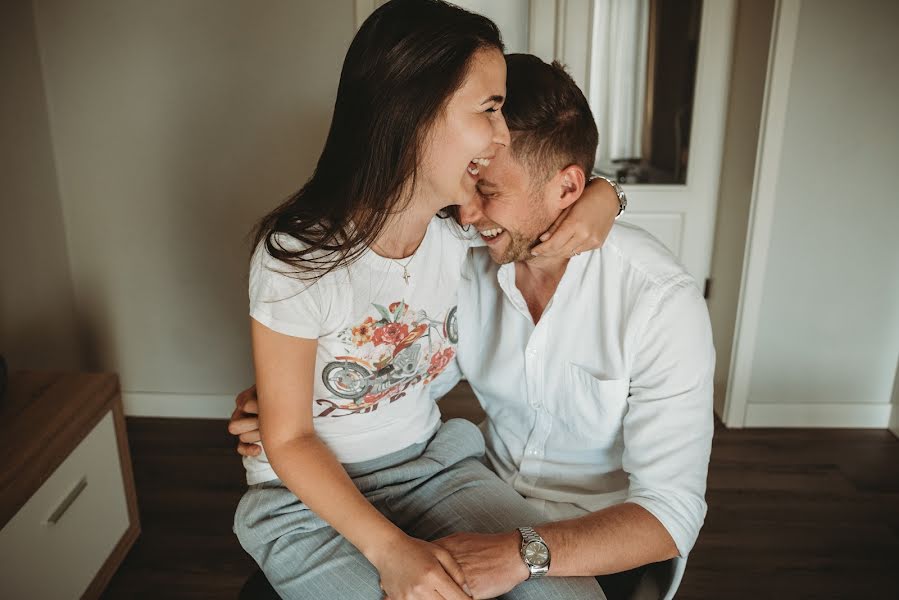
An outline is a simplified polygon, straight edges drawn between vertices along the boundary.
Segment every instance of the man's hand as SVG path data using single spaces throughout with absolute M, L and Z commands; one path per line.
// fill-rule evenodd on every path
M 469 600 L 469 595 L 463 571 L 448 551 L 434 543 L 407 537 L 396 543 L 392 543 L 386 552 L 378 553 L 369 559 L 378 571 L 381 579 L 381 587 L 385 594 L 387 600 Z
M 504 594 L 528 578 L 529 573 L 519 553 L 521 537 L 517 530 L 509 533 L 493 534 L 459 533 L 438 540 L 434 543 L 448 550 L 452 556 L 462 569 L 469 589 L 473 598 L 493 598 Z
M 262 449 L 256 442 L 261 441 L 258 416 L 259 409 L 257 399 L 256 386 L 254 385 L 238 394 L 235 401 L 236 407 L 231 416 L 228 426 L 228 431 L 239 438 L 237 450 L 238 454 L 249 457 L 259 456 Z

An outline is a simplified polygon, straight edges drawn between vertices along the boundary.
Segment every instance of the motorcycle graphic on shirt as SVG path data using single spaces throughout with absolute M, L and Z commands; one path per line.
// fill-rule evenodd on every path
M 430 319 L 424 310 L 413 311 L 405 302 L 395 302 L 386 307 L 376 304 L 372 305 L 380 318 L 369 316 L 362 323 L 345 329 L 338 334 L 347 346 L 348 355 L 338 356 L 322 370 L 322 384 L 337 400 L 320 399 L 315 402 L 324 409 L 317 416 L 345 416 L 373 411 L 381 401 L 393 402 L 405 396 L 405 390 L 420 383 L 428 384 L 445 369 L 456 353 L 453 347 L 458 342 L 458 329 L 455 305 L 448 310 L 443 320 Z

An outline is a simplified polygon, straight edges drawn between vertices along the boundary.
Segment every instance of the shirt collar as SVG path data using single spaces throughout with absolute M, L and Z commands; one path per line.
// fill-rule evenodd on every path
M 507 298 L 524 314 L 530 318 L 530 313 L 523 297 L 516 284 L 516 276 L 515 263 L 507 263 L 499 266 L 497 270 L 497 278 L 498 284 Z M 592 254 L 601 250 L 593 250 L 591 251 L 583 252 L 570 258 L 566 269 L 547 308 L 549 310 L 549 305 L 555 303 L 560 294 L 572 284 L 568 282 L 580 282 L 586 269 Z

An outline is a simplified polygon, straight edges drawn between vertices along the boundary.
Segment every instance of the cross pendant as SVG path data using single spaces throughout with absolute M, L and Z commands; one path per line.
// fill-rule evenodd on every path
M 404 266 L 404 271 L 403 278 L 404 280 L 406 285 L 408 285 L 410 276 L 408 272 Z

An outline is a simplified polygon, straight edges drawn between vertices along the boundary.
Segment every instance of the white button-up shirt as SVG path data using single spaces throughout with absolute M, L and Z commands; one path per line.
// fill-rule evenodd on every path
M 488 416 L 484 426 L 488 458 L 497 473 L 552 520 L 578 516 L 625 501 L 639 504 L 656 517 L 673 537 L 682 558 L 691 550 L 707 512 L 704 497 L 713 426 L 712 393 L 714 354 L 707 307 L 693 279 L 659 242 L 638 227 L 617 223 L 602 248 L 573 257 L 536 326 L 515 281 L 515 264 L 496 266 L 485 248 L 473 248 L 464 267 L 459 299 L 459 364 Z M 675 588 L 684 567 L 681 560 L 673 583 Z

